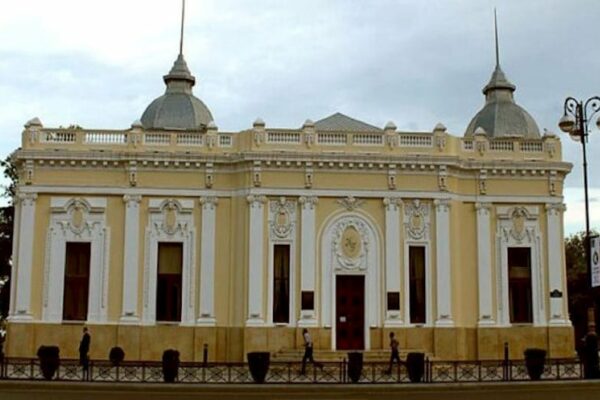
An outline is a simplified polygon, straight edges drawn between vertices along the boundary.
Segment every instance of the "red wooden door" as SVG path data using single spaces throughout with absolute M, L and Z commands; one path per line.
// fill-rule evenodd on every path
M 336 279 L 336 348 L 342 350 L 360 350 L 364 349 L 364 299 L 365 295 L 364 288 L 364 276 L 340 275 Z

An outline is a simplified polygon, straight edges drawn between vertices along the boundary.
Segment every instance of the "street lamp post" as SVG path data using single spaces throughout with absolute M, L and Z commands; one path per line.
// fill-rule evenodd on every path
M 586 145 L 589 133 L 589 123 L 596 113 L 600 111 L 600 96 L 593 96 L 584 101 L 579 101 L 573 97 L 569 97 L 565 100 L 564 107 L 564 115 L 559 121 L 559 127 L 563 132 L 568 133 L 572 139 L 582 144 L 583 158 L 584 193 L 585 199 L 585 218 L 586 226 L 584 243 L 586 268 L 588 273 L 589 287 L 591 290 L 591 260 L 590 237 L 589 207 L 588 190 L 587 162 Z M 595 330 L 594 315 L 594 301 L 592 300 L 591 312 L 588 310 L 588 328 L 590 331 Z M 600 117 L 595 123 L 600 130 Z

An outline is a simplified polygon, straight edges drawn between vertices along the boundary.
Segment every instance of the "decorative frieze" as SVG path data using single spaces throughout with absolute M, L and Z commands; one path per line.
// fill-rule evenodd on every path
M 339 204 L 348 211 L 353 211 L 358 208 L 362 206 L 365 202 L 365 201 L 354 197 L 354 196 L 350 195 L 345 198 L 341 199 L 338 199 L 337 202 Z
M 487 171 L 482 169 L 479 173 L 478 180 L 478 190 L 480 195 L 485 195 L 487 192 Z
M 304 184 L 305 188 L 312 188 L 314 181 L 314 171 L 312 162 L 307 162 L 305 165 L 305 171 Z
M 448 191 L 448 186 L 447 182 L 448 178 L 447 166 L 443 165 L 439 167 L 438 176 L 438 186 L 439 190 L 444 192 Z
M 262 170 L 260 161 L 254 161 L 252 169 L 252 181 L 254 186 L 259 188 L 262 184 L 262 176 L 261 172 Z

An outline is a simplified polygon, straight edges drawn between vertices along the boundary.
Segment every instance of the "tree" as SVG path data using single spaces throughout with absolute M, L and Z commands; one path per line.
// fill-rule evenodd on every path
M 568 304 L 570 317 L 574 327 L 576 342 L 587 333 L 587 310 L 592 304 L 597 302 L 590 290 L 590 280 L 586 264 L 585 251 L 585 232 L 580 232 L 570 236 L 565 239 L 565 259 L 567 272 L 568 292 Z M 599 313 L 598 305 L 596 303 L 596 321 L 599 321 L 598 317 Z M 590 232 L 592 236 L 596 232 Z
M 4 177 L 9 179 L 9 185 L 4 188 L 4 192 L 0 195 L 8 199 L 8 205 L 0 208 L 0 278 L 6 276 L 10 279 L 11 275 L 11 266 L 10 262 L 12 253 L 13 231 L 14 207 L 13 200 L 16 193 L 16 189 L 18 181 L 18 172 L 9 155 L 5 160 L 0 161 L 0 165 L 3 169 Z M 6 283 L 0 294 L 0 320 L 7 316 L 9 307 L 10 291 L 10 284 Z

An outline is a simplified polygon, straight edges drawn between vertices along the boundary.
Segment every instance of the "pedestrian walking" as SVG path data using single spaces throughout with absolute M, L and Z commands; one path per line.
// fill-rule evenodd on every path
M 315 366 L 323 370 L 323 365 L 315 361 L 313 357 L 313 344 L 312 339 L 308 331 L 305 327 L 303 330 L 303 337 L 305 350 L 304 355 L 302 361 L 302 366 L 300 374 L 303 375 L 306 373 L 306 364 L 308 360 Z
M 82 366 L 83 374 L 83 380 L 89 380 L 89 355 L 88 355 L 90 347 L 91 341 L 91 337 L 86 326 L 83 329 L 83 335 L 79 345 L 80 365 Z
M 387 374 L 391 374 L 394 361 L 396 361 L 400 366 L 401 362 L 399 354 L 399 343 L 395 336 L 394 332 L 389 332 L 390 344 L 391 354 L 390 358 L 389 367 L 386 372 Z

